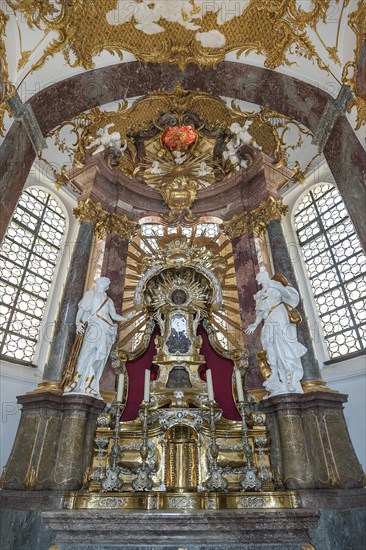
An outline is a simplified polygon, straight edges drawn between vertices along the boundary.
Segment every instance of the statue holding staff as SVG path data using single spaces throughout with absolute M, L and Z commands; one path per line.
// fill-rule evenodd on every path
M 107 296 L 106 292 L 111 284 L 108 277 L 100 277 L 95 280 L 95 288 L 87 291 L 80 302 L 76 320 L 77 335 L 63 382 L 65 394 L 73 393 L 90 395 L 98 399 L 102 399 L 99 390 L 99 382 L 112 347 L 116 339 L 118 329 L 115 322 L 128 320 L 132 315 L 125 317 L 117 314 L 112 299 Z
M 267 272 L 264 268 L 258 274 L 256 278 L 262 289 L 254 295 L 256 303 L 256 317 L 255 322 L 247 327 L 246 334 L 253 334 L 260 322 L 264 322 L 260 337 L 263 348 L 266 352 L 267 360 L 272 372 L 263 385 L 272 395 L 291 393 L 303 393 L 300 381 L 303 375 L 303 369 L 300 358 L 308 351 L 297 339 L 296 328 L 295 324 L 301 320 L 298 313 L 294 308 L 299 304 L 299 294 L 293 287 L 289 286 L 287 279 L 282 274 L 276 274 L 271 280 Z

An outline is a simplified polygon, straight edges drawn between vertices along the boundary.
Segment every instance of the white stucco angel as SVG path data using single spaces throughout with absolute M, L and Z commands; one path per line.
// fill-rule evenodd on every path
M 232 123 L 230 127 L 231 132 L 235 135 L 235 143 L 236 147 L 240 147 L 244 145 L 249 145 L 260 150 L 262 149 L 248 131 L 251 125 L 252 125 L 252 121 L 246 120 L 242 127 L 238 122 Z
M 159 175 L 163 173 L 163 171 L 160 166 L 160 162 L 156 160 L 152 163 L 151 167 L 146 170 L 146 171 L 151 173 L 152 174 Z
M 201 161 L 200 164 L 198 174 L 199 177 L 203 177 L 212 173 L 213 170 L 210 166 L 209 167 L 205 161 Z
M 96 146 L 98 147 L 91 154 L 95 155 L 103 151 L 108 147 L 114 147 L 118 149 L 123 154 L 127 148 L 127 144 L 126 140 L 122 147 L 121 140 L 121 134 L 117 131 L 109 132 L 109 129 L 115 126 L 115 123 L 110 123 L 102 129 L 98 130 L 97 134 L 98 136 L 85 148 L 89 149 Z
M 225 160 L 229 160 L 233 166 L 234 166 L 236 171 L 238 171 L 242 168 L 246 168 L 248 167 L 248 163 L 243 159 L 241 159 L 237 153 L 237 149 L 233 141 L 229 141 L 226 145 L 226 148 L 223 153 L 223 157 Z
M 126 320 L 131 316 L 125 317 L 117 314 L 112 299 L 107 296 L 106 292 L 111 284 L 108 277 L 100 277 L 95 280 L 95 289 L 91 289 L 86 292 L 79 304 L 76 321 L 77 334 L 82 335 L 82 342 L 76 365 L 76 369 L 72 381 L 64 389 L 65 394 L 69 393 L 86 394 L 101 399 L 99 388 L 99 382 L 112 347 L 116 339 L 118 326 L 114 323 Z
M 184 163 L 187 158 L 187 155 L 178 150 L 174 154 L 174 160 L 175 164 L 180 165 Z
M 287 280 L 282 274 L 279 278 L 286 284 L 270 278 L 266 270 L 262 269 L 256 277 L 257 281 L 262 287 L 254 296 L 256 303 L 256 318 L 254 323 L 248 326 L 246 333 L 251 334 L 255 331 L 260 322 L 264 321 L 260 339 L 272 372 L 269 378 L 262 385 L 270 392 L 270 396 L 289 393 L 303 393 L 300 381 L 303 375 L 303 370 L 300 358 L 308 351 L 297 339 L 296 326 L 290 321 L 289 314 L 286 304 L 292 308 L 296 307 L 299 302 L 299 295 L 295 288 L 288 286 Z

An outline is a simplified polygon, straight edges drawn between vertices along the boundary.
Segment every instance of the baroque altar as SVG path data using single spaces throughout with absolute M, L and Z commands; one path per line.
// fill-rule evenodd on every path
M 129 350 L 123 340 L 111 354 L 118 387 L 115 399 L 110 408 L 98 416 L 92 464 L 85 474 L 83 491 L 66 495 L 67 508 L 170 509 L 188 509 L 295 508 L 300 506 L 297 492 L 275 490 L 269 448 L 269 440 L 264 413 L 260 411 L 247 390 L 245 380 L 248 367 L 248 351 L 244 348 L 223 345 L 219 340 L 214 325 L 214 315 L 222 306 L 222 282 L 229 263 L 217 254 L 218 245 L 205 236 L 187 238 L 179 229 L 156 239 L 160 247 L 156 253 L 145 255 L 143 271 L 134 294 L 134 306 L 137 311 L 144 311 L 148 318 L 145 330 L 138 343 Z M 145 355 L 151 345 L 155 348 L 152 367 L 147 363 L 144 381 L 144 393 L 137 420 L 124 421 L 123 413 L 127 402 L 130 382 L 127 367 Z M 210 361 L 223 361 L 224 368 L 231 369 L 231 399 L 237 410 L 237 420 L 227 419 L 215 399 Z M 202 347 L 210 350 L 210 357 L 204 357 Z

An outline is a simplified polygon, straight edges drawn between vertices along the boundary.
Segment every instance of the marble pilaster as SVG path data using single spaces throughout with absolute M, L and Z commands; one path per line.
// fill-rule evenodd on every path
M 271 249 L 274 268 L 275 272 L 280 272 L 287 278 L 291 286 L 298 290 L 298 287 L 292 260 L 290 256 L 287 244 L 285 238 L 281 221 L 277 220 L 273 220 L 267 225 L 267 230 Z M 308 351 L 301 359 L 304 371 L 303 380 L 321 380 L 321 375 L 319 365 L 315 353 L 312 338 L 308 321 L 301 300 L 298 308 L 303 320 L 297 327 L 297 332 L 298 340 L 306 347 Z
M 20 120 L 16 120 L 11 127 L 0 147 L 0 210 L 1 214 L 0 221 L 0 243 L 4 236 L 29 172 L 35 157 L 35 153 L 33 147 L 26 130 Z
M 345 116 L 339 116 L 335 123 L 328 140 L 324 148 L 324 154 L 343 200 L 354 225 L 356 231 L 364 249 L 366 252 L 366 218 L 365 214 L 366 202 L 366 153 Z
M 60 382 L 71 351 L 75 336 L 75 323 L 79 300 L 83 297 L 85 283 L 93 238 L 93 226 L 88 222 L 82 222 L 80 225 L 67 276 L 61 301 L 59 307 L 47 363 L 44 370 L 43 380 L 46 381 Z
M 254 295 L 258 290 L 256 280 L 256 276 L 260 269 L 255 244 L 255 238 L 253 234 L 243 234 L 242 236 L 233 238 L 232 241 L 234 265 L 236 274 L 240 310 L 244 344 L 250 353 L 249 360 L 250 365 L 247 376 L 247 387 L 250 389 L 262 388 L 262 380 L 258 365 L 257 353 L 261 350 L 260 335 L 260 331 L 256 331 L 251 335 L 245 334 L 245 328 L 254 321 L 256 314 Z
M 101 275 L 109 278 L 111 282 L 110 287 L 108 291 L 108 295 L 114 303 L 117 313 L 121 314 L 123 306 L 123 298 L 128 248 L 128 239 L 115 235 L 108 235 L 106 241 Z M 102 391 L 114 391 L 115 379 L 115 374 L 113 370 L 109 359 L 104 370 L 100 383 L 100 387 Z

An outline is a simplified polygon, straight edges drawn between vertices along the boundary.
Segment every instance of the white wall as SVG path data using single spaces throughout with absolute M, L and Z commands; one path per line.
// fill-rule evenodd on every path
M 348 395 L 348 401 L 344 407 L 344 412 L 350 436 L 354 446 L 357 456 L 363 467 L 366 472 L 366 358 L 363 356 L 346 361 L 333 365 L 325 366 L 322 372 L 323 377 L 329 387 L 337 391 Z
M 0 396 L 1 412 L 0 435 L 0 459 L 1 467 L 5 466 L 8 457 L 11 451 L 20 417 L 21 406 L 17 402 L 17 396 L 26 394 L 36 388 L 42 377 L 39 369 L 35 369 L 30 367 L 26 367 L 1 361 L 0 366 Z

